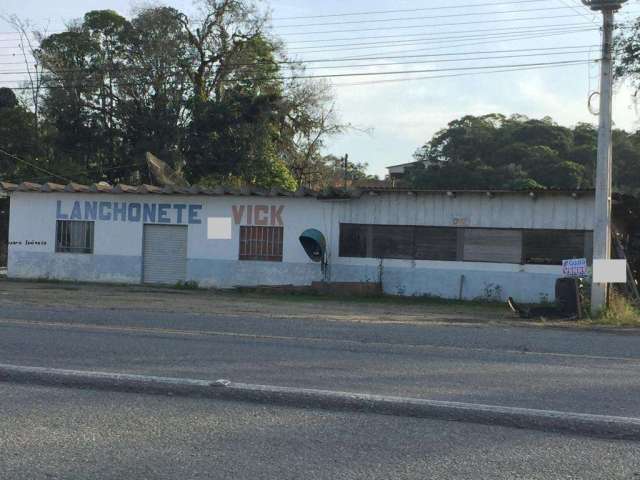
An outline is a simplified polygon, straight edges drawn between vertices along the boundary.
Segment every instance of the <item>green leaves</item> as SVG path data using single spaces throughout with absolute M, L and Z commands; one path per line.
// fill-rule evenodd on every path
M 150 7 L 139 10 L 133 18 L 128 19 L 111 10 L 91 11 L 65 31 L 43 39 L 36 55 L 44 69 L 40 132 L 34 136 L 38 151 L 48 164 L 61 167 L 75 181 L 87 182 L 100 181 L 134 183 L 149 181 L 144 161 L 144 152 L 152 152 L 171 166 L 185 172 L 191 182 L 247 184 L 295 189 L 301 179 L 290 172 L 299 164 L 308 167 L 318 158 L 326 137 L 342 131 L 331 112 L 331 96 L 326 88 L 284 80 L 278 62 L 284 59 L 279 42 L 263 33 L 266 18 L 250 0 L 202 0 L 197 22 L 172 7 Z M 15 105 L 11 92 L 0 92 L 0 105 Z M 16 154 L 29 154 L 24 145 Z
M 466 116 L 452 122 L 416 152 L 415 157 L 420 163 L 408 172 L 407 180 L 410 185 L 423 188 L 496 188 L 519 189 L 554 188 L 590 188 L 593 184 L 593 175 L 597 151 L 597 130 L 589 124 L 578 124 L 572 129 L 557 125 L 549 118 L 538 120 L 516 115 L 509 118 L 496 114 L 478 117 Z M 614 134 L 614 184 L 618 190 L 630 193 L 640 191 L 640 145 L 638 136 L 617 130 Z

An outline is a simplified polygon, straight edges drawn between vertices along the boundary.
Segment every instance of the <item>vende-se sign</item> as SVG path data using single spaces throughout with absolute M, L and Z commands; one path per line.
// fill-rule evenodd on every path
M 576 259 L 563 260 L 562 265 L 562 269 L 563 275 L 570 277 L 578 277 L 587 276 L 588 272 L 587 262 L 586 258 L 582 258 Z

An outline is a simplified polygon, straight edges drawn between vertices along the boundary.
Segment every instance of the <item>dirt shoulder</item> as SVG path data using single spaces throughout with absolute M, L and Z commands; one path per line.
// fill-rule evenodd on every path
M 36 307 L 67 308 L 87 308 L 156 311 L 228 316 L 251 316 L 255 318 L 272 318 L 321 319 L 339 321 L 409 322 L 485 322 L 514 320 L 504 305 L 461 302 L 450 302 L 434 299 L 386 297 L 334 297 L 276 292 L 269 292 L 205 290 L 187 290 L 161 287 L 19 281 L 0 280 L 0 305 L 24 305 Z
M 65 282 L 37 282 L 0 279 L 0 313 L 3 306 L 28 306 L 38 308 L 69 309 L 95 308 L 99 309 L 198 314 L 210 316 L 292 319 L 358 322 L 437 323 L 499 324 L 507 326 L 519 326 L 600 330 L 640 334 L 640 329 L 615 327 L 589 322 L 543 321 L 525 321 L 512 314 L 504 304 L 476 302 L 462 302 L 428 298 L 398 297 L 362 297 L 350 296 L 340 297 L 297 293 L 225 290 L 184 289 L 133 285 L 89 284 Z

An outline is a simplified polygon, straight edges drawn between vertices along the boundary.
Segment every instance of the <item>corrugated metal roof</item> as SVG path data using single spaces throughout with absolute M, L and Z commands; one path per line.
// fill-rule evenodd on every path
M 277 188 L 267 189 L 252 187 L 245 187 L 237 189 L 219 186 L 214 188 L 194 186 L 184 188 L 172 187 L 159 187 L 145 184 L 138 186 L 120 184 L 113 186 L 103 182 L 86 185 L 75 183 L 70 183 L 66 185 L 51 183 L 40 184 L 29 182 L 18 184 L 6 182 L 0 182 L 0 194 L 16 192 L 109 194 L 148 194 L 171 195 L 242 196 L 280 197 L 312 197 L 322 199 L 341 199 L 358 198 L 366 194 L 400 193 L 409 194 L 442 194 L 452 196 L 459 194 L 485 194 L 490 196 L 500 194 L 518 194 L 536 196 L 540 195 L 557 194 L 573 196 L 588 195 L 593 195 L 594 189 L 550 189 L 528 190 L 482 189 L 420 189 L 385 187 L 364 187 L 346 191 L 336 189 L 329 192 L 319 192 L 305 188 L 293 192 Z
M 318 192 L 303 188 L 293 192 L 277 188 L 267 189 L 248 187 L 236 189 L 222 187 L 208 188 L 197 186 L 193 186 L 185 188 L 171 187 L 159 187 L 145 184 L 138 186 L 120 184 L 113 186 L 103 182 L 90 185 L 84 185 L 76 183 L 70 183 L 66 185 L 51 183 L 40 184 L 28 182 L 17 184 L 6 182 L 0 182 L 0 191 L 9 193 L 16 192 L 61 193 L 115 194 L 148 194 L 171 195 L 197 195 L 220 196 L 226 195 L 239 196 L 266 196 L 275 197 L 279 196 L 290 197 L 318 197 Z

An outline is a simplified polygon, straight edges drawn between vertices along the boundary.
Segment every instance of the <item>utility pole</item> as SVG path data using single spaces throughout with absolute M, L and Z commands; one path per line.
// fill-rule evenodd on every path
M 613 71 L 612 56 L 614 21 L 614 12 L 618 10 L 626 0 L 582 0 L 585 5 L 596 11 L 601 11 L 603 16 L 603 27 L 601 69 L 599 123 L 596 173 L 595 184 L 595 209 L 593 247 L 593 260 L 609 260 L 611 256 L 611 206 L 612 184 L 612 103 Z M 592 283 L 591 295 L 591 310 L 595 313 L 606 307 L 608 296 L 608 283 Z
M 345 154 L 343 158 L 344 179 L 344 189 L 347 190 L 348 186 L 348 154 Z

